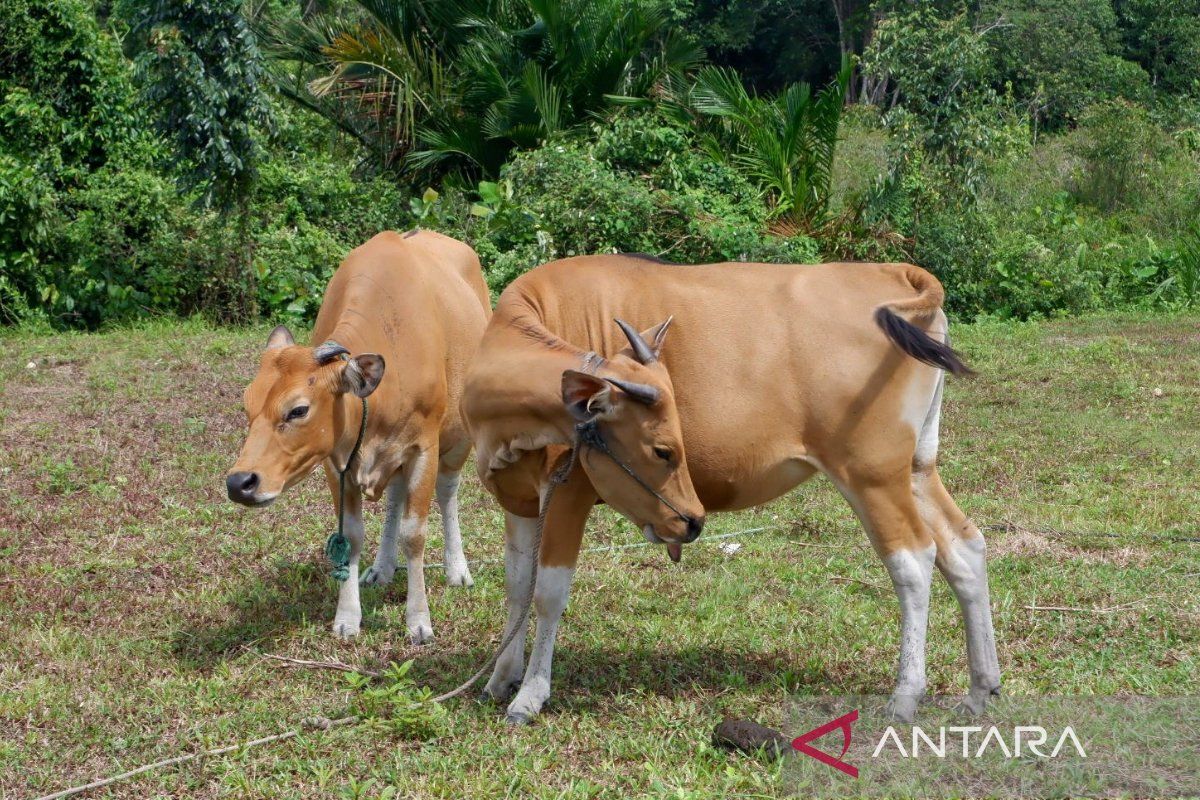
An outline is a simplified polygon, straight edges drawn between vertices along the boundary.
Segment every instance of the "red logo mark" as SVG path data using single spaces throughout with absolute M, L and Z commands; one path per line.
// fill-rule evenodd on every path
M 792 747 L 796 750 L 805 754 L 852 777 L 857 778 L 859 773 L 857 768 L 841 760 L 848 750 L 851 743 L 851 724 L 859 718 L 857 709 L 820 726 L 792 740 Z M 809 745 L 811 741 L 818 739 L 839 728 L 843 731 L 844 742 L 842 750 L 838 757 L 832 756 Z

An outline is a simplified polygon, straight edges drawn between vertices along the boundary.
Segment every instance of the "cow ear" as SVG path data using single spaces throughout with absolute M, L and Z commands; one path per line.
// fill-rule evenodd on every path
M 562 375 L 562 399 L 564 406 L 576 420 L 585 421 L 610 415 L 613 411 L 612 387 L 608 382 L 593 375 L 573 370 L 565 370 Z
M 641 338 L 649 344 L 654 356 L 656 359 L 660 357 L 667 332 L 673 321 L 673 316 L 670 316 L 663 322 L 640 333 Z
M 286 326 L 280 325 L 275 328 L 271 333 L 268 340 L 266 350 L 272 350 L 294 345 L 295 341 L 290 331 Z
M 351 393 L 361 398 L 365 398 L 375 391 L 382 379 L 385 369 L 385 362 L 383 356 L 372 353 L 366 353 L 346 360 L 341 372 L 340 387 L 341 391 Z

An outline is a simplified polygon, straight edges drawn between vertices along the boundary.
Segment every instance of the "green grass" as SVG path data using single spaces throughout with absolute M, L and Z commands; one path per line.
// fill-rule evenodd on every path
M 97 335 L 3 336 L 0 393 L 0 797 L 31 797 L 169 756 L 286 730 L 310 715 L 340 716 L 350 705 L 349 684 L 340 673 L 282 668 L 263 652 L 374 668 L 413 657 L 415 680 L 440 692 L 454 685 L 488 656 L 501 628 L 504 574 L 496 563 L 476 567 L 472 590 L 447 590 L 439 572 L 429 575 L 436 643 L 422 650 L 408 646 L 403 621 L 403 583 L 364 593 L 364 633 L 355 643 L 338 643 L 328 631 L 336 600 L 320 551 L 333 517 L 324 482 L 315 476 L 265 512 L 235 508 L 224 499 L 223 478 L 243 435 L 240 397 L 268 332 L 165 323 Z M 711 517 L 706 535 L 777 525 L 746 538 L 732 557 L 702 539 L 674 566 L 658 547 L 586 554 L 560 632 L 552 704 L 532 728 L 507 728 L 500 708 L 465 699 L 450 703 L 446 735 L 425 744 L 351 727 L 142 776 L 93 796 L 285 797 L 348 796 L 484 797 L 775 796 L 781 792 L 777 767 L 711 747 L 711 729 L 727 713 L 782 726 L 787 694 L 888 692 L 896 658 L 896 602 L 883 569 L 843 500 L 819 478 L 764 509 Z M 994 610 L 1006 693 L 1200 693 L 1198 573 L 1195 514 L 1200 501 L 1200 320 L 1109 315 L 1073 321 L 957 325 L 954 339 L 981 375 L 951 382 L 943 423 L 942 474 L 962 507 L 988 529 Z M 945 583 L 936 578 L 929 638 L 930 691 L 961 692 L 967 680 L 960 617 Z M 462 513 L 469 559 L 498 559 L 502 551 L 501 514 L 468 470 Z M 585 546 L 635 543 L 640 536 L 610 512 L 594 516 Z M 1029 604 L 1099 608 L 1135 603 L 1112 615 L 1034 611 Z M 440 560 L 440 527 L 434 516 L 430 560 Z M 376 507 L 368 521 L 373 555 L 380 516 Z

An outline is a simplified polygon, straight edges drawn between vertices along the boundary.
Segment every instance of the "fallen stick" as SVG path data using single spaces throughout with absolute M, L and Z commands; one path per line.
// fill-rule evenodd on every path
M 334 661 L 314 661 L 294 658 L 263 652 L 262 657 L 281 662 L 286 666 L 332 670 L 350 673 L 355 673 L 374 678 L 382 677 L 380 672 L 357 667 Z
M 879 585 L 865 580 L 850 577 L 838 576 L 832 576 L 829 580 L 835 583 L 855 583 L 877 590 L 886 591 L 885 587 Z
M 245 742 L 162 760 L 104 779 L 62 790 L 58 792 L 37 798 L 37 800 L 56 800 L 99 788 L 160 768 L 189 762 L 203 757 L 214 756 L 293 738 L 300 734 L 303 729 L 327 730 L 333 727 L 359 722 L 357 715 L 333 720 L 321 717 L 308 718 L 303 721 L 301 727 L 282 733 Z
M 1143 599 L 1113 606 L 1097 608 L 1068 607 L 1064 606 L 1040 606 L 1035 604 L 1022 606 L 1025 608 L 1034 611 L 1049 611 L 1083 613 L 1098 614 L 1109 614 L 1128 609 L 1147 601 Z

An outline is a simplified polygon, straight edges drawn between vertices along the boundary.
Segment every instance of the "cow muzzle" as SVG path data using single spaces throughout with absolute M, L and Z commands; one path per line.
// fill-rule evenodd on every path
M 232 472 L 227 476 L 226 483 L 227 493 L 230 500 L 236 503 L 246 506 L 260 506 L 268 504 L 274 500 L 274 495 L 267 497 L 260 497 L 258 493 L 261 481 L 257 472 Z
M 647 524 L 643 526 L 643 534 L 647 541 L 657 544 L 672 543 L 691 543 L 698 539 L 703 529 L 705 522 L 705 515 L 697 516 L 683 516 L 679 517 L 685 524 L 685 531 L 682 536 L 674 537 L 661 536 L 654 525 Z

